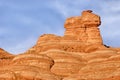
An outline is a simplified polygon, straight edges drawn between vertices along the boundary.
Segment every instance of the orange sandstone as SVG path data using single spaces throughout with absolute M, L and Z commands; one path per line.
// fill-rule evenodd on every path
M 81 16 L 73 17 L 67 19 L 64 24 L 65 32 L 64 36 L 57 36 L 53 34 L 45 34 L 41 36 L 40 37 L 35 45 L 27 51 L 25 53 L 17 55 L 12 55 L 0 48 L 0 80 L 120 80 L 120 48 L 116 48 L 108 47 L 104 45 L 100 34 L 99 27 L 101 23 L 100 17 L 92 12 L 91 10 L 87 10 L 82 12 Z

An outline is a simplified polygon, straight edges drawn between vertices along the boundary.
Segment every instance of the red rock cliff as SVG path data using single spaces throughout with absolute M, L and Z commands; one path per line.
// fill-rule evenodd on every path
M 99 28 L 98 28 L 101 23 L 100 17 L 97 15 L 91 12 L 93 11 L 90 10 L 86 10 L 88 11 L 83 11 L 81 16 L 73 17 L 67 19 L 64 26 L 66 30 L 65 32 L 65 36 L 74 36 L 76 40 L 77 40 L 83 43 L 90 44 L 103 44 L 102 41 L 102 39 L 100 33 Z
M 98 28 L 101 23 L 100 18 L 99 16 L 91 12 L 93 11 L 89 10 L 86 10 L 88 11 L 83 11 L 81 16 L 68 18 L 65 22 L 64 26 L 65 28 L 65 32 L 64 36 L 58 36 L 51 34 L 45 34 L 41 36 L 38 40 L 36 45 L 30 50 L 34 50 L 38 52 L 46 51 L 52 49 L 56 49 L 65 51 L 74 52 L 92 52 L 90 51 L 94 50 L 105 47 L 103 45 L 103 44 L 99 29 L 100 28 Z M 92 50 L 87 48 L 89 48 L 92 47 Z
M 93 14 L 91 10 L 86 10 L 88 11 L 83 11 L 81 16 L 76 17 L 68 18 L 65 23 L 65 27 L 66 31 L 64 36 L 57 36 L 53 34 L 45 34 L 41 36 L 40 37 L 37 42 L 35 46 L 34 46 L 26 52 L 12 57 L 7 57 L 5 56 L 9 56 L 7 52 L 2 49 L 0 49 L 0 80 L 120 80 L 120 48 L 116 48 L 106 47 L 103 45 L 102 40 L 100 34 L 99 28 L 98 28 L 101 22 L 99 16 L 95 14 Z

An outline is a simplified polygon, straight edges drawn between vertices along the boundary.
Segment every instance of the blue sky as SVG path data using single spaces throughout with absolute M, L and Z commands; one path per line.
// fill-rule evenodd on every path
M 104 44 L 115 47 L 120 47 L 120 21 L 120 0 L 0 0 L 0 47 L 11 53 L 18 54 L 16 53 L 21 53 L 25 51 L 34 45 L 39 37 L 41 35 L 45 33 L 52 33 L 58 35 L 63 35 L 64 33 L 64 25 L 65 19 L 72 16 L 76 16 L 80 15 L 82 11 L 88 9 L 93 10 L 93 12 L 101 16 L 102 24 L 100 27 L 102 37 L 103 37 Z

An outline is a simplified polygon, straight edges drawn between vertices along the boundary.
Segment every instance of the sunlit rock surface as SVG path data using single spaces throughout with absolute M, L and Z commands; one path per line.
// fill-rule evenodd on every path
M 64 36 L 59 36 L 52 34 L 47 34 L 41 35 L 36 44 L 31 48 L 24 53 L 17 55 L 13 55 L 7 52 L 0 48 L 0 80 L 120 80 L 120 48 L 113 48 L 109 46 L 104 45 L 100 34 L 99 27 L 101 23 L 100 17 L 92 12 L 91 10 L 87 10 L 82 12 L 81 16 L 74 17 L 68 18 L 65 22 L 64 26 L 65 30 Z
M 15 56 L 11 54 L 4 50 L 5 49 L 0 48 L 0 66 L 2 66 L 9 65 L 11 61 L 14 57 Z

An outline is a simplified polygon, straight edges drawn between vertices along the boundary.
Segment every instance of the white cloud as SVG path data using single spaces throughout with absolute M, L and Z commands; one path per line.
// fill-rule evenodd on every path
M 29 49 L 30 48 L 35 45 L 36 41 L 37 41 L 36 38 L 32 37 L 29 37 L 29 38 L 23 41 L 18 43 L 14 46 L 10 46 L 6 48 L 7 51 L 14 54 L 22 53 Z
M 64 18 L 69 17 L 73 15 L 78 14 L 80 15 L 80 10 L 81 12 L 83 8 L 88 4 L 89 4 L 89 1 L 78 0 L 74 1 L 70 0 L 56 0 L 54 5 L 55 5 L 56 10 L 63 15 Z M 87 2 L 87 3 L 86 4 L 86 2 Z M 81 7 L 80 8 L 80 6 L 81 6 Z
M 103 5 L 105 6 L 99 5 L 101 9 L 101 11 L 100 9 L 102 19 L 101 32 L 103 37 L 104 43 L 109 45 L 112 46 L 116 46 L 116 47 L 120 46 L 120 44 L 116 44 L 120 39 L 119 35 L 120 37 L 120 26 L 119 28 L 120 24 L 120 21 L 119 23 L 120 19 L 120 5 L 119 7 L 120 1 L 116 0 L 118 1 L 115 0 L 113 1 L 108 1 L 106 4 L 105 1 Z

